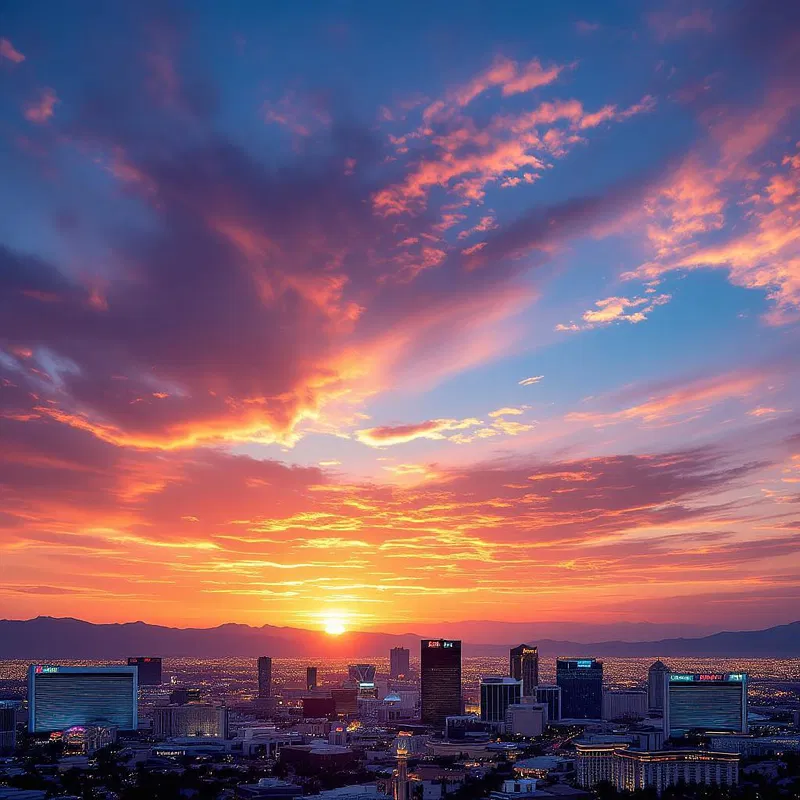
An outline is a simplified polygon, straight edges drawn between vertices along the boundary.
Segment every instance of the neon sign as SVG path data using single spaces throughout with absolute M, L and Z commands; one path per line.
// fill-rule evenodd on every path
M 697 680 L 702 682 L 721 681 L 725 680 L 725 674 L 701 674 L 697 676 Z
M 57 673 L 59 669 L 57 666 L 41 665 L 37 665 L 34 670 L 35 674 L 48 674 Z
M 669 678 L 670 682 L 690 682 L 694 681 L 694 675 L 690 674 L 671 674 Z
M 576 663 L 578 668 L 584 669 L 585 668 L 590 668 L 594 665 L 592 660 L 578 660 Z

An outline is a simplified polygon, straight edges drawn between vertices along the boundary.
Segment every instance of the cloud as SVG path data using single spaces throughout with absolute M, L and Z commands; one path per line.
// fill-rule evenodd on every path
M 365 444 L 377 447 L 387 446 L 409 442 L 419 438 L 436 439 L 445 439 L 444 432 L 474 427 L 481 424 L 479 419 L 470 418 L 465 420 L 449 419 L 434 419 L 412 424 L 376 427 L 357 431 L 355 435 L 358 440 Z
M 555 330 L 560 331 L 572 331 L 585 330 L 618 322 L 638 323 L 644 321 L 656 307 L 668 303 L 672 295 L 664 294 L 631 298 L 614 296 L 595 301 L 596 309 L 586 311 L 582 316 L 583 324 L 577 324 L 573 323 L 556 325 Z
M 37 100 L 27 105 L 24 110 L 24 117 L 30 122 L 37 124 L 43 124 L 49 121 L 54 115 L 55 106 L 60 102 L 54 90 L 50 88 L 46 88 L 41 91 Z
M 713 33 L 715 28 L 711 9 L 696 8 L 687 14 L 682 14 L 673 10 L 653 12 L 646 15 L 646 19 L 650 28 L 658 39 L 663 42 L 689 34 L 704 33 Z
M 4 58 L 15 64 L 21 63 L 25 60 L 25 56 L 15 48 L 11 41 L 5 38 L 0 38 L 0 58 Z
M 489 413 L 488 417 L 494 418 L 511 415 L 514 416 L 523 414 L 525 409 L 524 408 L 508 407 L 503 407 Z M 528 385 L 527 383 L 522 385 Z
M 540 382 L 544 378 L 543 374 L 522 379 L 517 383 L 521 386 L 528 386 L 533 385 Z

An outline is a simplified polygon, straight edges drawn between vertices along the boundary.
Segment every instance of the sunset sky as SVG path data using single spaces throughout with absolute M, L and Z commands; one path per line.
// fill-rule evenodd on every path
M 73 616 L 98 622 L 136 620 L 175 625 L 251 624 L 417 630 L 451 620 L 702 623 L 713 628 L 758 628 L 800 619 L 800 6 L 783 0 L 520 2 L 63 2 L 6 2 L 0 24 L 0 617 Z

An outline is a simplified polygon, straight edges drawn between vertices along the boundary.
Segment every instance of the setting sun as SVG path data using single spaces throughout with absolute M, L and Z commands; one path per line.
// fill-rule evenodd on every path
M 332 636 L 337 636 L 346 632 L 346 628 L 343 621 L 339 618 L 331 618 L 325 621 L 325 633 Z

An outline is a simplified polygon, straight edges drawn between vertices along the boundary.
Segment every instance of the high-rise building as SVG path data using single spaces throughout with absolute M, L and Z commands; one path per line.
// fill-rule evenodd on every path
M 482 677 L 480 684 L 480 704 L 481 720 L 489 722 L 505 722 L 507 708 L 511 705 L 519 704 L 522 696 L 522 681 L 512 677 L 496 676 Z
M 390 650 L 390 678 L 398 678 L 407 676 L 410 671 L 410 652 L 407 648 L 399 647 L 395 647 Z
M 202 689 L 199 687 L 178 687 L 170 692 L 169 699 L 169 704 L 182 705 L 190 703 L 197 703 L 202 702 Z
M 140 687 L 145 686 L 160 686 L 162 682 L 162 659 L 159 657 L 129 657 L 127 661 L 128 665 L 136 667 L 138 674 L 138 684 Z
M 657 660 L 650 667 L 648 671 L 648 708 L 655 711 L 663 711 L 664 707 L 665 693 L 665 675 L 669 674 L 670 670 L 661 660 Z
M 411 739 L 411 734 L 404 732 L 400 732 L 394 742 L 394 746 L 397 762 L 397 769 L 394 774 L 393 778 L 392 795 L 393 800 L 409 800 L 409 788 L 410 784 L 408 776 L 407 765 L 409 753 L 409 744 L 408 740 Z
M 547 707 L 549 722 L 560 721 L 562 717 L 561 708 L 561 688 L 557 685 L 540 685 L 536 687 L 535 696 L 536 702 L 545 704 Z
M 461 640 L 423 639 L 421 643 L 420 675 L 421 679 L 421 719 L 423 723 L 443 729 L 447 716 L 459 716 L 462 712 L 461 657 Z
M 34 733 L 60 731 L 79 725 L 95 725 L 105 727 L 115 727 L 121 730 L 136 730 L 138 726 L 137 702 L 138 698 L 137 668 L 132 666 L 72 667 L 56 665 L 30 665 L 28 674 L 29 732 Z
M 0 755 L 7 755 L 14 751 L 16 744 L 16 708 L 12 703 L 0 701 Z
M 153 732 L 156 737 L 163 738 L 200 736 L 227 737 L 228 731 L 228 710 L 224 705 L 196 704 L 162 706 L 153 708 Z
M 272 659 L 267 656 L 260 656 L 258 659 L 258 699 L 265 699 L 271 697 L 272 681 Z
M 648 694 L 645 690 L 623 689 L 605 689 L 602 696 L 602 719 L 607 720 L 626 720 L 630 721 L 643 719 L 647 716 L 648 706 Z
M 523 695 L 527 697 L 533 696 L 535 688 L 539 684 L 538 655 L 538 647 L 526 644 L 522 644 L 510 650 L 510 666 L 509 675 L 516 680 L 521 680 L 523 684 Z
M 308 691 L 313 691 L 317 688 L 318 682 L 318 671 L 317 667 L 312 666 L 308 666 L 306 670 L 306 685 Z
M 602 713 L 603 662 L 586 657 L 576 659 L 556 659 L 556 681 L 561 690 L 562 717 L 566 719 L 601 719 Z
M 691 731 L 714 732 L 748 733 L 748 702 L 747 689 L 748 677 L 746 673 L 669 673 L 665 677 L 664 736 L 681 736 Z
M 355 686 L 358 690 L 358 696 L 361 698 L 377 698 L 377 690 L 375 680 L 376 666 L 371 664 L 353 664 L 348 666 L 349 679 Z

